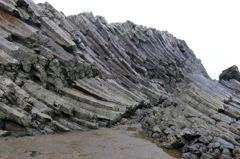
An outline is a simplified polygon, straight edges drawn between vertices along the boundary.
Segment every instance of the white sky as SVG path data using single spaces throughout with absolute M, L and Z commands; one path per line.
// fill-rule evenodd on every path
M 240 29 L 240 0 L 160 0 L 147 0 L 143 1 L 137 0 L 118 0 L 120 1 L 107 0 L 47 0 L 53 7 L 60 11 L 62 11 L 66 16 L 80 13 L 92 11 L 94 16 L 99 15 L 104 16 L 109 23 L 114 22 L 122 22 L 129 20 L 139 25 L 155 28 L 159 30 L 166 30 L 178 38 L 186 41 L 188 45 L 202 62 L 211 78 L 218 79 L 219 74 L 225 69 L 233 65 L 237 65 L 240 69 L 239 57 L 240 57 L 239 47 Z M 32 0 L 36 3 L 44 3 L 46 0 Z

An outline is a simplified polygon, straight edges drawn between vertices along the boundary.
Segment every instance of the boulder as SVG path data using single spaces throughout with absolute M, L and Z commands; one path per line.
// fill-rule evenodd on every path
M 10 14 L 19 18 L 23 17 L 22 16 L 22 15 L 19 11 L 14 5 L 15 4 L 8 3 L 4 1 L 0 0 L 0 9 Z
M 10 133 L 8 131 L 0 130 L 0 137 L 2 137 L 10 135 Z
M 240 81 L 240 74 L 237 66 L 235 65 L 232 66 L 227 69 L 223 71 L 222 72 L 219 76 L 219 80 L 225 80 L 230 81 L 228 80 L 234 79 L 238 81 Z
M 23 112 L 18 111 L 15 109 L 8 106 L 3 103 L 0 102 L 0 113 L 1 111 L 4 115 L 0 117 L 3 119 L 10 120 L 15 122 L 21 125 L 26 127 L 30 125 L 31 122 L 27 115 Z

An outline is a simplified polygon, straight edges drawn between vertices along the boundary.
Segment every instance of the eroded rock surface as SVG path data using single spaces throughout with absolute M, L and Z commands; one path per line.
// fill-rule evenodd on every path
M 178 83 L 174 92 L 170 97 L 157 107 L 154 108 L 148 115 L 143 124 L 143 127 L 147 130 L 149 135 L 153 137 L 158 136 L 159 141 L 163 142 L 162 146 L 171 149 L 180 147 L 183 153 L 182 158 L 237 158 L 239 157 L 238 149 L 240 145 L 239 117 L 240 104 L 238 91 L 236 89 L 240 86 L 238 80 L 238 67 L 233 66 L 225 71 L 220 75 L 219 81 L 208 79 L 198 74 L 189 74 L 184 76 L 184 82 Z
M 163 142 L 162 146 L 166 148 L 181 148 L 183 153 L 182 158 L 225 158 L 239 156 L 240 124 L 238 120 L 240 116 L 240 84 L 238 69 L 234 66 L 224 71 L 220 76 L 219 81 L 211 80 L 200 61 L 183 40 L 178 39 L 168 32 L 146 27 L 129 22 L 108 24 L 103 16 L 95 16 L 90 12 L 66 17 L 63 13 L 56 10 L 48 3 L 36 4 L 31 0 L 0 0 L 0 136 L 13 135 L 33 135 L 50 134 L 61 131 L 66 132 L 74 130 L 86 130 L 125 122 L 125 118 L 140 107 L 154 107 L 148 114 L 143 123 L 143 128 L 147 130 L 149 135 Z
M 26 134 L 32 135 L 53 133 L 59 131 L 84 130 L 114 124 L 133 111 L 138 107 L 147 106 L 154 106 L 166 100 L 173 91 L 177 82 L 182 82 L 186 73 L 198 73 L 209 78 L 204 68 L 184 41 L 178 39 L 168 33 L 137 25 L 131 22 L 108 24 L 104 17 L 99 16 L 95 17 L 90 12 L 67 17 L 62 13 L 53 8 L 49 3 L 35 4 L 30 0 L 6 1 L 1 1 L 0 42 L 0 90 L 1 118 L 2 122 L 12 121 L 26 128 Z

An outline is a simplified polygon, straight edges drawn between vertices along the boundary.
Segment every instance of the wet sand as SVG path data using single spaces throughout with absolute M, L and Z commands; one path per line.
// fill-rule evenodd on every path
M 85 132 L 78 132 L 62 133 L 51 135 L 21 137 L 23 138 L 8 137 L 0 138 L 0 158 L 8 158 L 12 159 L 27 158 L 39 158 L 60 159 L 58 158 L 67 159 L 133 159 L 137 158 L 142 159 L 171 159 L 180 157 L 181 153 L 177 150 L 164 150 L 160 148 L 156 144 L 152 143 L 154 140 L 149 138 L 147 141 L 145 138 L 145 132 L 141 128 L 140 124 L 136 124 L 134 125 L 127 125 L 117 126 L 111 129 L 103 128 L 97 130 L 93 130 Z

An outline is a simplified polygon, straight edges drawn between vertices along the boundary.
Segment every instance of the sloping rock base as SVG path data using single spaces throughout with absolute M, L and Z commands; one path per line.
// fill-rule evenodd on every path
M 185 82 L 177 84 L 177 88 L 171 96 L 161 104 L 150 112 L 143 124 L 143 126 L 148 132 L 149 136 L 159 139 L 160 142 L 163 142 L 162 147 L 171 149 L 180 147 L 183 153 L 182 158 L 186 159 L 191 158 L 211 158 L 215 159 L 222 158 L 239 158 L 240 142 L 239 116 L 240 108 L 240 98 L 238 92 L 233 90 L 234 86 L 240 86 L 238 81 L 235 79 L 231 79 L 230 81 L 221 79 L 220 82 L 205 78 L 200 75 L 193 74 L 185 76 Z M 229 70 L 234 68 L 236 66 L 232 66 Z

